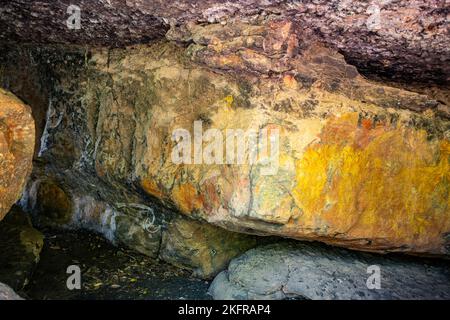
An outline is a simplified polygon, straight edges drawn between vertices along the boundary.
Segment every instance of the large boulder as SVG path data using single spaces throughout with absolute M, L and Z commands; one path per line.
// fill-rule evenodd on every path
M 192 270 L 197 277 L 210 279 L 225 268 L 230 260 L 256 245 L 256 237 L 228 231 L 201 221 L 197 221 L 174 214 L 160 206 L 153 204 L 136 203 L 127 198 L 127 202 L 120 202 L 116 193 L 107 198 L 108 202 L 94 198 L 86 189 L 87 180 L 77 181 L 77 187 L 65 185 L 64 180 L 56 181 L 50 180 L 45 176 L 42 180 L 35 177 L 39 170 L 38 164 L 21 202 L 25 209 L 32 214 L 34 223 L 41 227 L 72 229 L 83 228 L 102 234 L 114 243 L 123 245 L 145 255 L 156 258 L 158 257 L 179 267 Z M 97 191 L 102 189 L 100 181 L 91 181 L 90 185 L 94 187 Z
M 10 209 L 13 204 L 19 199 L 32 168 L 32 160 L 34 149 L 35 135 L 34 122 L 32 117 L 30 108 L 12 94 L 0 88 L 0 222 Z
M 214 299 L 221 300 L 264 299 L 312 299 L 316 300 L 357 299 L 450 299 L 450 280 L 449 263 L 440 261 L 426 261 L 403 257 L 383 256 L 362 253 L 350 252 L 344 249 L 334 248 L 316 244 L 298 243 L 288 243 L 284 242 L 256 248 L 233 260 L 226 271 L 219 274 L 210 286 L 210 292 Z
M 128 181 L 132 179 L 147 193 L 187 215 L 192 215 L 234 231 L 316 240 L 357 249 L 380 251 L 400 251 L 434 254 L 447 254 L 450 219 L 448 188 L 449 170 L 449 122 L 437 114 L 435 107 L 438 102 L 424 95 L 380 85 L 365 80 L 337 54 L 316 45 L 305 51 L 303 56 L 292 60 L 289 67 L 296 71 L 281 71 L 279 77 L 262 79 L 260 75 L 246 77 L 246 70 L 277 70 L 278 65 L 256 54 L 242 53 L 236 56 L 218 53 L 209 47 L 195 46 L 186 49 L 193 59 L 214 67 L 232 70 L 241 66 L 242 77 L 235 78 L 219 74 L 183 61 L 183 51 L 169 45 L 155 46 L 134 51 L 110 53 L 108 61 L 103 53 L 93 54 L 94 68 L 90 70 L 93 78 L 86 90 L 86 113 L 96 112 L 95 153 L 95 170 L 102 179 Z M 251 162 L 248 148 L 240 162 L 236 156 L 229 164 L 227 157 L 234 151 L 225 149 L 228 129 L 241 130 L 239 137 L 244 146 L 251 138 L 242 134 L 252 129 L 263 135 L 263 129 L 280 140 L 272 162 Z M 174 135 L 179 132 L 183 135 L 185 149 Z M 181 149 L 184 163 L 179 164 L 176 153 Z M 206 138 L 207 129 L 219 129 Z M 194 126 L 201 127 L 199 135 L 194 132 Z M 233 148 L 238 145 L 237 140 L 231 140 Z
M 165 42 L 114 50 L 94 49 L 88 52 L 76 48 L 58 47 L 36 50 L 32 48 L 8 49 L 9 57 L 33 68 L 33 62 L 27 60 L 29 56 L 46 66 L 48 81 L 56 81 L 50 113 L 58 116 L 45 131 L 41 157 L 47 161 L 46 174 L 53 168 L 60 175 L 72 176 L 71 188 L 77 188 L 80 172 L 95 173 L 111 190 L 108 202 L 122 195 L 124 188 L 136 195 L 142 192 L 187 215 L 236 232 L 315 240 L 354 249 L 383 252 L 388 251 L 444 255 L 448 254 L 450 225 L 449 194 L 449 121 L 445 102 L 432 96 L 367 80 L 338 53 L 317 43 L 296 43 L 292 24 L 284 21 L 272 21 L 259 26 L 245 23 L 197 25 L 182 30 L 172 29 L 170 39 L 192 44 L 185 48 Z M 258 141 L 264 141 L 265 133 L 275 139 L 253 159 L 247 147 L 241 157 L 230 157 L 240 140 L 245 147 L 250 140 L 249 130 L 255 130 Z M 21 80 L 6 72 L 3 78 L 12 84 Z M 102 186 L 91 190 L 95 195 L 107 189 Z M 231 128 L 238 137 L 226 136 Z

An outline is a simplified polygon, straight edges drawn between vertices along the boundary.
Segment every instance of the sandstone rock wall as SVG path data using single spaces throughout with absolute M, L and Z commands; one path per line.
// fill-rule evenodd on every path
M 339 54 L 315 42 L 306 44 L 297 51 L 297 44 L 290 40 L 291 25 L 280 23 L 270 31 L 270 26 L 257 27 L 246 24 L 197 26 L 188 30 L 174 30 L 170 37 L 192 44 L 186 48 L 163 42 L 151 45 L 109 50 L 56 47 L 36 50 L 32 48 L 23 51 L 47 69 L 46 80 L 51 82 L 51 111 L 41 148 L 44 166 L 57 168 L 56 172 L 83 172 L 96 175 L 111 190 L 131 189 L 134 195 L 153 197 L 166 206 L 192 217 L 238 232 L 316 240 L 360 250 L 393 251 L 428 254 L 448 254 L 448 233 L 450 229 L 449 193 L 449 125 L 445 102 L 436 100 L 431 96 L 368 81 Z M 247 153 L 243 164 L 175 164 L 171 153 L 177 144 L 171 137 L 175 129 L 184 129 L 192 134 L 195 121 L 201 122 L 204 131 L 215 127 L 224 137 L 226 129 L 267 129 L 268 133 L 279 132 L 279 150 L 274 175 L 266 175 L 267 164 L 249 164 Z M 4 71 L 1 75 L 4 83 L 16 83 L 21 80 Z M 3 50 L 13 56 L 21 56 L 14 46 Z M 219 37 L 228 32 L 234 35 L 225 41 Z M 201 145 L 207 150 L 208 142 Z
M 187 218 L 181 219 L 173 211 L 165 208 L 144 196 L 139 196 L 139 191 L 132 192 L 123 186 L 117 184 L 113 187 L 94 176 L 75 170 L 61 172 L 50 164 L 35 163 L 30 181 L 21 200 L 22 207 L 32 215 L 34 224 L 39 227 L 47 227 L 66 230 L 85 229 L 102 235 L 116 245 L 122 245 L 153 258 L 159 258 L 176 266 L 192 271 L 197 277 L 210 279 L 225 268 L 230 260 L 256 245 L 256 238 L 238 233 L 233 233 L 206 223 Z M 5 247 L 12 246 L 11 241 L 7 241 Z M 2 278 L 0 267 L 0 280 L 7 281 Z

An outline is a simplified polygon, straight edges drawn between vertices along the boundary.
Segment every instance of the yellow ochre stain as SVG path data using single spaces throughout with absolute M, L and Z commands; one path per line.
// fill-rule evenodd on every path
M 443 233 L 450 231 L 450 205 L 449 201 L 450 175 L 449 165 L 450 145 L 448 141 L 427 141 L 426 131 L 409 128 L 391 128 L 386 127 L 369 130 L 368 122 L 363 122 L 362 126 L 358 126 L 358 115 L 353 113 L 330 121 L 331 126 L 325 125 L 321 141 L 310 146 L 296 163 L 296 185 L 292 193 L 297 205 L 302 211 L 302 226 L 313 226 L 319 221 L 323 221 L 323 228 L 333 228 L 328 233 L 344 234 L 350 238 L 374 238 L 385 239 L 403 245 L 411 245 L 424 249 L 434 247 L 443 241 Z
M 156 182 L 152 180 L 148 179 L 143 179 L 141 182 L 141 186 L 144 190 L 145 192 L 158 198 L 162 198 L 164 197 L 164 193 L 161 190 Z
M 227 96 L 223 99 L 225 104 L 226 108 L 231 109 L 232 109 L 232 104 L 233 106 L 234 99 L 232 95 L 229 95 Z
M 192 213 L 194 210 L 203 208 L 204 204 L 203 197 L 197 193 L 197 191 L 193 185 L 188 183 L 186 184 L 176 185 L 172 191 L 172 197 L 175 203 L 182 212 L 186 214 Z

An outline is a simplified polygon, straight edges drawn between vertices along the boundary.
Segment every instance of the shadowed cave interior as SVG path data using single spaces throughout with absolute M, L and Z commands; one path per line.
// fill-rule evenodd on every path
M 0 6 L 0 299 L 56 299 L 233 300 L 450 299 L 450 140 L 449 60 L 448 7 L 444 1 L 430 0 L 369 2 L 332 0 L 278 1 L 157 1 L 36 1 L 6 0 Z

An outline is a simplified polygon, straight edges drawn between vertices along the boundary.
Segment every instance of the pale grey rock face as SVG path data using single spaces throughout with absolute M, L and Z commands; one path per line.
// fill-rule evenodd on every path
M 327 299 L 450 299 L 450 271 L 448 262 L 433 260 L 417 260 L 411 257 L 387 256 L 359 253 L 315 244 L 299 243 L 280 243 L 265 246 L 250 250 L 230 263 L 228 270 L 221 273 L 217 276 L 211 285 L 210 292 L 214 299 L 221 300 L 253 299 Z M 380 287 L 378 290 L 374 271 L 378 266 L 380 271 Z
M 2 283 L 0 283 L 0 300 L 23 300 L 23 298 L 22 298 L 18 295 L 8 286 Z

